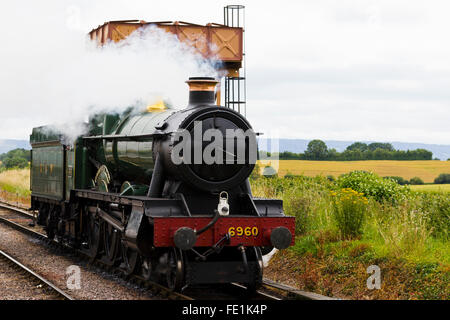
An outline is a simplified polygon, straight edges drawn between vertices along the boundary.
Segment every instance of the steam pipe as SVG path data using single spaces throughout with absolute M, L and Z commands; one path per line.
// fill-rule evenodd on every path
M 243 186 L 244 192 L 250 195 L 251 197 L 252 195 L 251 186 L 248 178 L 247 178 L 244 183 Z
M 147 196 L 150 197 L 154 198 L 156 197 L 160 197 L 162 192 L 162 186 L 164 179 L 164 173 L 163 164 L 160 156 L 158 152 L 156 157 L 155 164 L 150 184 L 149 189 Z
M 217 210 L 215 210 L 215 215 L 211 221 L 207 225 L 196 232 L 196 234 L 197 236 L 208 230 L 210 228 L 216 223 L 220 216 L 219 211 Z

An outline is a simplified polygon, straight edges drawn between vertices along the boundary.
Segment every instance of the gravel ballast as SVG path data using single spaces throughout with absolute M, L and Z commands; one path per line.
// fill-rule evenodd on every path
M 68 256 L 57 252 L 58 250 L 50 246 L 44 242 L 22 233 L 0 223 L 0 249 L 12 256 L 26 266 L 68 293 L 70 295 L 76 299 L 89 300 L 144 300 L 163 299 L 159 297 L 155 297 L 147 290 L 141 289 L 119 278 L 97 268 L 88 266 L 86 262 L 75 256 Z M 14 279 L 8 271 L 2 272 L 0 269 L 0 299 L 41 299 L 38 293 L 34 292 L 30 298 L 31 291 L 19 285 Z M 69 290 L 67 285 L 68 279 L 70 284 L 76 284 L 73 280 L 74 271 L 68 268 L 71 266 L 78 266 L 80 269 L 80 289 Z

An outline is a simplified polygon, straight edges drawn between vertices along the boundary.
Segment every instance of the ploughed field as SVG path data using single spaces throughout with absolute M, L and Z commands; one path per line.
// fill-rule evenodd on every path
M 450 161 L 429 160 L 427 161 L 403 161 L 381 160 L 349 161 L 318 161 L 296 160 L 281 160 L 277 161 L 269 160 L 258 160 L 261 172 L 268 165 L 279 171 L 277 175 L 283 176 L 289 173 L 295 175 L 304 175 L 313 177 L 319 175 L 326 176 L 331 175 L 336 178 L 340 175 L 346 173 L 356 170 L 370 171 L 382 176 L 399 176 L 409 180 L 413 177 L 419 177 L 426 183 L 432 183 L 437 176 L 442 173 L 450 173 Z

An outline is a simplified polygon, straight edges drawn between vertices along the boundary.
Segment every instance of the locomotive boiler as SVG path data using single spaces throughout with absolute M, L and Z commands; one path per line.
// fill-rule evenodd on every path
M 126 274 L 138 274 L 145 278 L 164 283 L 175 290 L 197 285 L 236 282 L 245 284 L 249 289 L 255 289 L 261 284 L 263 273 L 262 255 L 274 248 L 284 249 L 294 243 L 294 218 L 285 216 L 281 200 L 253 198 L 248 178 L 255 165 L 257 150 L 256 136 L 247 120 L 240 114 L 231 109 L 215 105 L 215 89 L 217 82 L 212 78 L 190 78 L 187 82 L 190 88 L 188 106 L 180 110 L 167 109 L 163 104 L 151 106 L 142 112 L 131 109 L 122 114 L 103 114 L 92 117 L 85 127 L 88 133 L 78 138 L 74 143 L 66 142 L 65 136 L 46 127 L 35 128 L 30 138 L 32 149 L 31 173 L 32 209 L 38 210 L 38 223 L 45 226 L 47 234 L 82 250 L 93 260 L 99 260 L 110 266 L 117 266 Z

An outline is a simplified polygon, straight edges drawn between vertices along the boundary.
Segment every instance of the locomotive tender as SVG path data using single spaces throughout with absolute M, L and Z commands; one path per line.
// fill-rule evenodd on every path
M 30 138 L 32 149 L 31 173 L 32 209 L 38 211 L 37 222 L 45 227 L 47 234 L 84 251 L 92 260 L 98 259 L 110 266 L 117 266 L 127 275 L 138 274 L 145 278 L 164 283 L 176 291 L 192 285 L 240 282 L 255 290 L 261 283 L 263 272 L 262 256 L 273 248 L 284 249 L 294 243 L 294 218 L 285 216 L 281 200 L 253 198 L 248 178 L 255 165 L 256 137 L 246 119 L 233 110 L 215 105 L 215 89 L 217 82 L 212 78 L 190 78 L 187 82 L 190 87 L 189 105 L 177 111 L 157 105 L 140 112 L 129 110 L 123 114 L 105 114 L 93 116 L 86 125 L 87 134 L 70 144 L 63 135 L 45 127 L 34 128 Z M 199 144 L 194 136 L 198 133 L 204 138 L 210 128 L 219 134 Z M 196 155 L 209 154 L 218 161 L 212 162 Z M 180 148 L 181 143 L 192 137 L 195 141 Z M 212 141 L 217 144 L 211 148 Z

